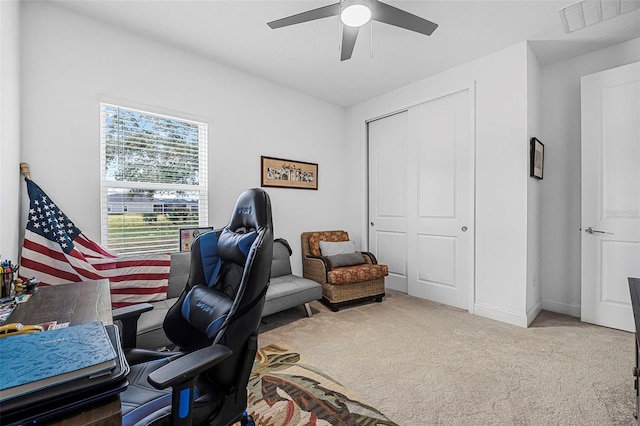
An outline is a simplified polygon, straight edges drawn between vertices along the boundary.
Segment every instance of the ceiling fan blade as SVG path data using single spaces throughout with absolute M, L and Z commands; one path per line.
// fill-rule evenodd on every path
M 410 13 L 387 4 L 380 1 L 375 1 L 373 8 L 373 14 L 372 19 L 409 30 L 427 35 L 431 35 L 439 25 L 437 24 Z
M 287 17 L 267 23 L 270 28 L 275 29 L 288 26 L 306 22 L 324 18 L 337 15 L 340 13 L 341 7 L 340 3 L 330 5 L 311 10 Z
M 352 55 L 359 30 L 359 27 L 350 27 L 346 25 L 343 25 L 343 32 L 341 48 L 341 61 L 350 59 Z

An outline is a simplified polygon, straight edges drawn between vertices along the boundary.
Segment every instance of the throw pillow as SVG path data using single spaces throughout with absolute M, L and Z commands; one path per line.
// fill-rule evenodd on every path
M 319 243 L 320 249 L 322 256 L 331 256 L 339 254 L 346 254 L 355 252 L 355 242 L 353 241 L 330 242 L 326 241 L 320 241 Z
M 339 255 L 326 256 L 327 263 L 328 263 L 330 268 L 333 269 L 337 267 L 350 266 L 358 265 L 366 263 L 363 255 L 359 252 L 354 252 L 356 253 L 338 254 Z

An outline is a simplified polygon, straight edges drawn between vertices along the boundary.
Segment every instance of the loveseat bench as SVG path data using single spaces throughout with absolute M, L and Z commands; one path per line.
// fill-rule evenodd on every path
M 266 294 L 263 317 L 304 304 L 307 315 L 311 317 L 312 313 L 308 303 L 322 298 L 322 289 L 321 285 L 312 280 L 303 278 L 292 274 L 290 261 L 291 249 L 287 241 L 283 239 L 276 239 L 274 242 L 270 284 Z M 163 322 L 169 308 L 176 302 L 185 286 L 189 276 L 190 266 L 190 252 L 181 252 L 179 253 L 172 253 L 166 300 L 151 303 L 154 309 L 143 313 L 137 323 L 137 347 L 152 349 L 163 347 L 170 343 L 163 330 Z

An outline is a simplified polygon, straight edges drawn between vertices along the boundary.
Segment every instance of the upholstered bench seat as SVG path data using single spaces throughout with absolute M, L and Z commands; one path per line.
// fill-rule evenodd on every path
M 266 297 L 266 301 L 263 313 L 263 317 L 300 305 L 304 305 L 308 316 L 311 316 L 311 314 L 308 302 L 322 298 L 322 289 L 320 285 L 314 281 L 291 274 L 283 276 L 272 278 L 270 284 Z

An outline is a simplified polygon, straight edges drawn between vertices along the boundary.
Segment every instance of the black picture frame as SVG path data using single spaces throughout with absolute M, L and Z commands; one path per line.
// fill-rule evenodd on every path
M 542 180 L 544 175 L 544 144 L 539 140 L 535 136 L 530 141 L 530 176 L 534 178 Z
M 274 187 L 303 189 L 318 190 L 318 164 L 301 161 L 278 158 L 273 157 L 261 156 L 261 187 Z

